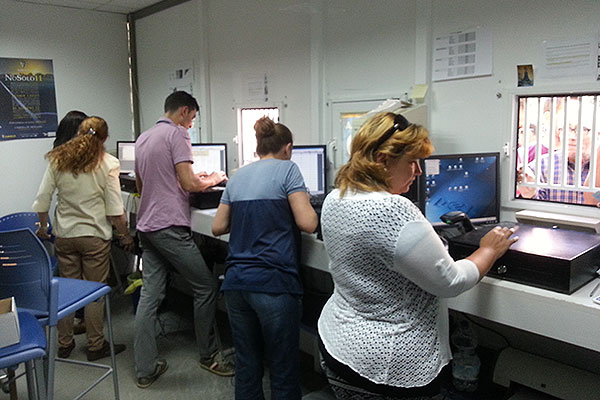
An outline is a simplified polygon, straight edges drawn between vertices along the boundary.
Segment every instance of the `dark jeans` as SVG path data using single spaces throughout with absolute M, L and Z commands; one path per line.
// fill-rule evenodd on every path
M 301 400 L 299 364 L 299 327 L 302 309 L 300 296 L 288 294 L 274 294 L 238 291 L 225 291 L 225 299 L 236 353 L 235 400 L 264 400 L 262 383 L 263 371 L 263 358 L 266 358 L 269 371 L 272 400 Z

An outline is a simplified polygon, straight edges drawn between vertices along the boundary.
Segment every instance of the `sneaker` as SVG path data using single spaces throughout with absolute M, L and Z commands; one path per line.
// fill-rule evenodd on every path
M 60 358 L 68 358 L 75 347 L 75 343 L 74 338 L 69 346 L 63 347 L 58 347 L 57 356 Z
M 136 383 L 137 387 L 142 388 L 147 388 L 155 381 L 168 369 L 168 365 L 166 359 L 159 359 L 156 364 L 154 373 L 150 375 L 145 377 L 137 378 Z
M 219 351 L 216 351 L 210 358 L 206 359 L 200 359 L 200 367 L 217 375 L 227 377 L 235 375 L 235 367 L 230 362 L 225 359 Z
M 102 358 L 110 356 L 110 344 L 105 340 L 102 347 L 98 350 L 92 351 L 88 349 L 87 354 L 87 361 L 95 361 Z M 123 352 L 127 347 L 123 344 L 114 344 L 114 351 L 115 355 Z

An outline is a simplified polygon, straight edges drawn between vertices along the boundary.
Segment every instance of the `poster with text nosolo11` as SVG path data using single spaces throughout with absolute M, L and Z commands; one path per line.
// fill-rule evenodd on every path
M 54 137 L 57 126 L 57 113 L 54 78 L 52 60 L 13 58 L 0 58 L 0 140 Z

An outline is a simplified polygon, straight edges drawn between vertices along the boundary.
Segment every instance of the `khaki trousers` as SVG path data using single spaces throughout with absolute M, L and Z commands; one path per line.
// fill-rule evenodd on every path
M 65 238 L 56 238 L 54 245 L 59 267 L 59 273 L 61 277 L 79 279 L 106 283 L 108 278 L 110 257 L 110 241 L 90 236 L 85 237 Z M 88 351 L 96 351 L 102 348 L 104 341 L 103 327 L 104 315 L 104 296 L 102 298 L 85 306 L 84 317 L 88 342 Z M 66 347 L 70 345 L 73 339 L 73 325 L 74 313 L 58 321 L 58 347 Z

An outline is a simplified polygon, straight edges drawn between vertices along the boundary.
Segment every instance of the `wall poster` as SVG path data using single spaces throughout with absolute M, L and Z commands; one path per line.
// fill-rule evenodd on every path
M 0 140 L 54 137 L 57 126 L 57 114 L 55 88 L 52 60 L 13 58 L 0 58 Z

